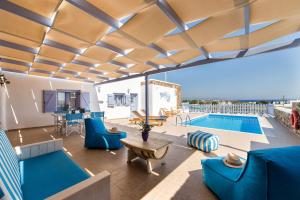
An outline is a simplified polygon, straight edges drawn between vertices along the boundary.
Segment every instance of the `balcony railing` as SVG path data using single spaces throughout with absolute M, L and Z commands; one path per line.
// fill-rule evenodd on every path
M 219 113 L 238 114 L 258 114 L 260 115 L 269 113 L 269 114 L 273 113 L 274 108 L 272 104 L 183 104 L 183 110 L 184 110 L 191 113 L 201 113 L 199 112 L 208 113 Z

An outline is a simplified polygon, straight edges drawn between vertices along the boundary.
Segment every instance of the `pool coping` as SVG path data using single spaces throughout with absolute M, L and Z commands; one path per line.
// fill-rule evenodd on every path
M 213 128 L 203 126 L 199 126 L 189 125 L 190 124 L 183 125 L 183 124 L 188 121 L 181 122 L 181 126 L 198 127 L 210 129 L 226 131 L 231 132 L 247 134 L 256 135 L 265 135 L 263 128 L 262 128 L 260 119 L 262 116 L 251 115 L 241 114 L 236 115 L 232 114 L 228 114 L 212 113 L 207 113 L 201 116 L 195 117 L 189 120 L 191 121 L 200 118 L 205 117 L 211 114 L 214 115 L 221 115 L 232 116 L 249 117 L 253 117 L 257 118 L 258 122 L 261 132 L 261 133 L 246 132 L 242 131 L 230 130 L 227 129 Z

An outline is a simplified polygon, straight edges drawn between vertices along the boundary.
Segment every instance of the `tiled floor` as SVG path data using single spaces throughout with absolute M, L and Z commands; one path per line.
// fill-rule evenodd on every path
M 200 129 L 195 127 L 176 126 L 174 118 L 169 120 L 163 127 L 155 127 L 150 137 L 164 138 L 174 141 L 166 158 L 166 164 L 161 167 L 153 170 L 158 174 L 146 174 L 146 164 L 141 160 L 136 161 L 130 164 L 126 164 L 127 153 L 125 148 L 117 151 L 93 150 L 88 150 L 83 147 L 84 137 L 79 135 L 74 134 L 68 137 L 64 137 L 64 146 L 65 150 L 78 164 L 89 172 L 95 174 L 107 169 L 111 174 L 111 192 L 113 200 L 122 199 L 147 199 L 151 200 L 158 199 L 182 199 L 186 200 L 190 199 L 207 200 L 216 198 L 205 186 L 202 182 L 200 160 L 204 158 L 211 157 L 218 155 L 225 155 L 229 152 L 234 152 L 245 158 L 247 151 L 255 149 L 283 146 L 300 145 L 300 138 L 289 131 L 274 119 L 262 117 L 260 122 L 264 131 L 264 135 L 245 134 L 234 132 L 201 128 L 202 130 L 217 134 L 221 137 L 221 146 L 217 151 L 208 154 L 189 148 L 186 144 L 186 133 L 190 131 Z M 46 128 L 38 128 L 10 131 L 8 135 L 13 145 L 27 144 L 62 137 L 55 133 L 51 126 Z M 128 125 L 128 119 L 112 120 L 106 123 L 108 127 L 117 126 L 122 130 L 128 131 L 129 137 L 138 136 L 139 132 L 136 126 L 132 125 Z

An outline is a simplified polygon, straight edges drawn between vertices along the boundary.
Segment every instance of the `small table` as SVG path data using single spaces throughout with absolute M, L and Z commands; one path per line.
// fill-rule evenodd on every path
M 128 149 L 128 158 L 127 162 L 130 163 L 138 158 L 142 158 L 142 159 L 146 160 L 148 173 L 152 173 L 153 168 L 156 163 L 160 162 L 161 164 L 165 164 L 164 160 L 163 159 L 167 153 L 169 148 L 169 146 L 172 142 L 167 140 L 154 138 L 149 138 L 147 142 L 144 142 L 141 137 L 128 137 L 130 138 L 125 138 L 120 140 Z

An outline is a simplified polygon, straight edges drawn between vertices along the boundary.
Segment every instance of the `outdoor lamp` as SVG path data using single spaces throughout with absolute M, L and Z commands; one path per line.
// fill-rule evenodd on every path
M 4 84 L 8 84 L 11 82 L 9 81 L 5 78 L 5 77 L 3 73 L 1 73 L 0 76 L 0 85 L 3 86 Z

